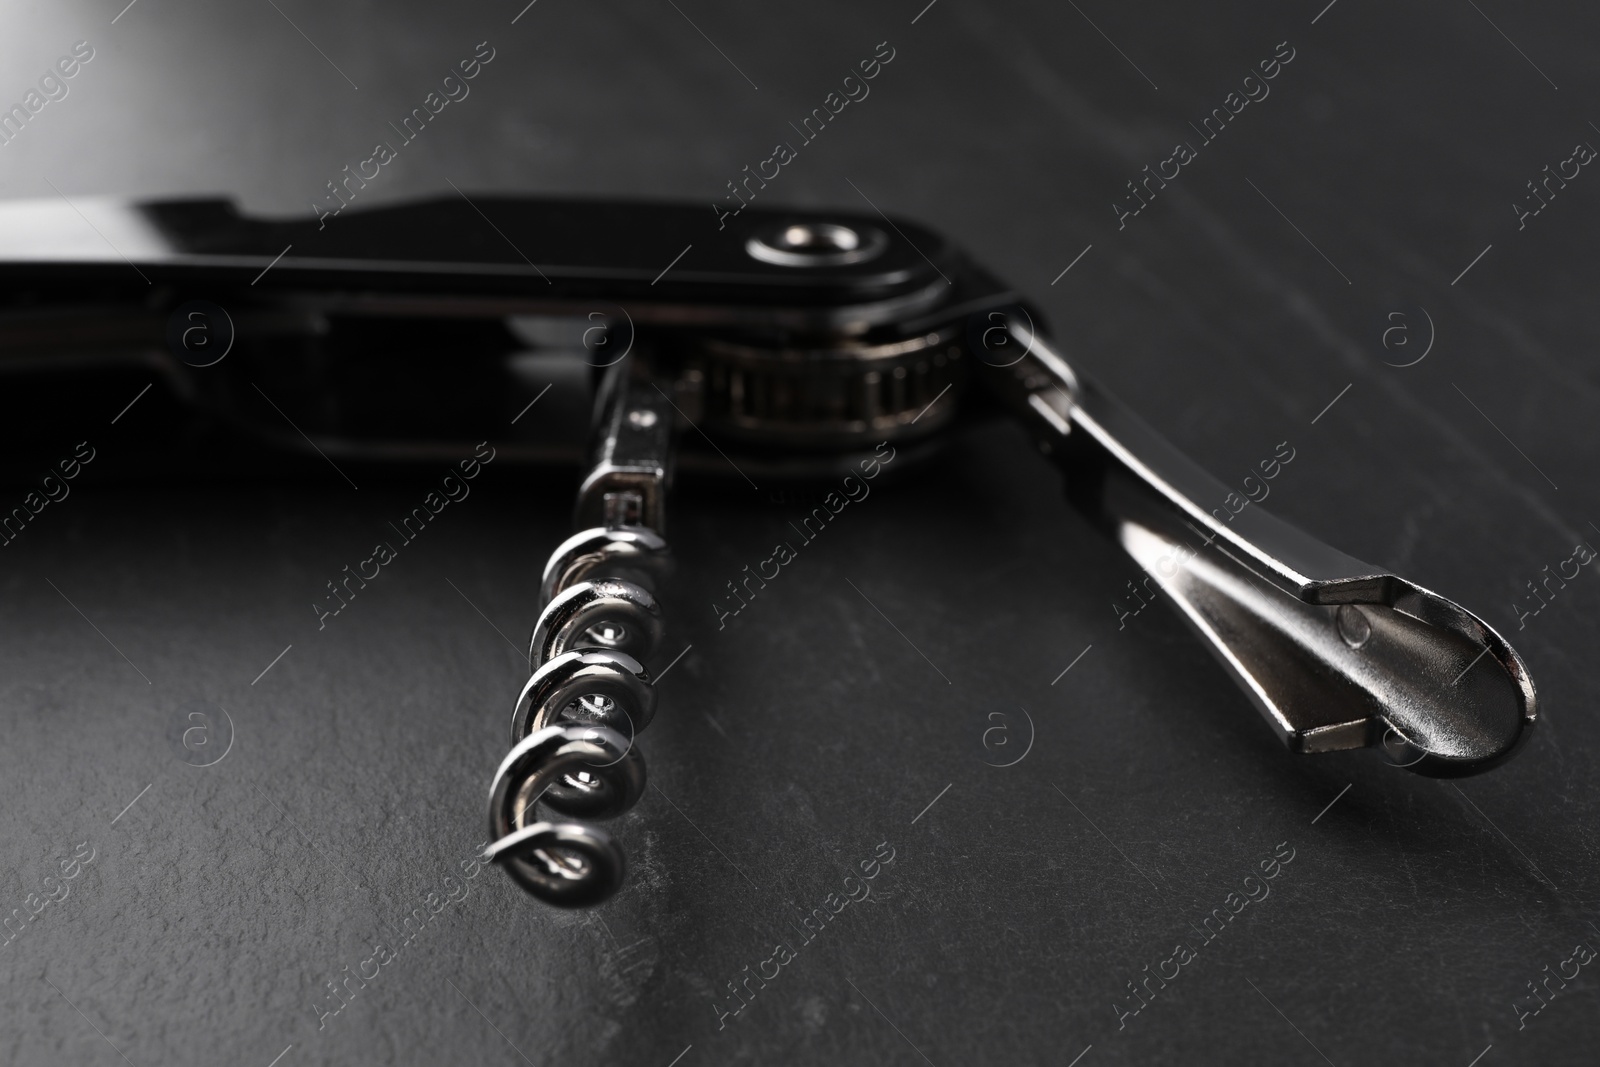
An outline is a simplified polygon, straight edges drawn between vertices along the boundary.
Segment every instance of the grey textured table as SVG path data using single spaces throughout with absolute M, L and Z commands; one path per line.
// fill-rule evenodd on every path
M 323 630 L 307 605 L 437 478 L 428 469 L 353 489 L 327 470 L 292 483 L 84 482 L 1 551 L 0 911 L 27 916 L 2 952 L 0 1061 L 22 1064 L 605 1063 L 1252 1063 L 1593 1064 L 1598 974 L 1574 945 L 1597 947 L 1596 574 L 1592 566 L 1538 603 L 1526 586 L 1599 537 L 1595 184 L 1572 147 L 1596 142 L 1596 17 L 1492 2 L 1158 5 L 693 3 L 394 4 L 96 2 L 10 4 L 0 48 L 0 103 L 20 99 L 76 40 L 95 54 L 0 152 L 5 196 L 232 193 L 251 211 L 301 213 L 484 40 L 494 60 L 360 196 L 372 204 L 443 190 L 671 196 L 711 204 L 885 40 L 893 62 L 761 196 L 771 203 L 878 207 L 938 225 L 1039 301 L 1073 356 L 1227 481 L 1288 441 L 1296 457 L 1275 482 L 1269 506 L 1336 545 L 1461 600 L 1506 632 L 1530 663 L 1545 718 L 1524 753 L 1489 776 L 1449 785 L 1398 772 L 1370 754 L 1290 757 L 1165 605 L 1119 623 L 1113 606 L 1137 570 L 1063 505 L 1057 475 L 1010 426 L 975 431 L 933 469 L 877 487 L 720 631 L 711 605 L 726 580 L 767 554 L 798 507 L 766 492 L 691 490 L 675 503 L 669 651 L 693 647 L 663 680 L 663 710 L 644 742 L 654 789 L 617 827 L 633 866 L 627 889 L 595 912 L 548 911 L 472 862 L 545 554 L 566 533 L 572 481 L 495 468 Z M 1182 143 L 1194 155 L 1135 202 L 1128 188 Z M 84 411 L 81 438 L 114 449 L 113 412 Z M 1532 200 L 1545 166 L 1579 173 Z M 1217 907 L 1238 912 L 1219 936 L 1203 923 Z

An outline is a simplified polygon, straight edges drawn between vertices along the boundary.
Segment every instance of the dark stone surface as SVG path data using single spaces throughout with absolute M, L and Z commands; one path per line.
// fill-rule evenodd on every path
M 13 4 L 0 54 L 7 104 L 76 39 L 97 56 L 0 156 L 6 196 L 233 192 L 253 211 L 300 212 L 485 38 L 497 58 L 370 189 L 370 203 L 449 189 L 713 198 L 886 38 L 896 59 L 765 195 L 795 204 L 876 205 L 941 227 L 1042 303 L 1070 354 L 1227 481 L 1288 439 L 1298 457 L 1275 483 L 1270 506 L 1336 545 L 1458 599 L 1512 636 L 1538 683 L 1545 719 L 1517 761 L 1459 786 L 1417 779 L 1366 755 L 1288 756 L 1211 659 L 1163 607 L 1117 625 L 1110 604 L 1136 569 L 1064 507 L 1056 474 L 1006 425 L 975 432 L 936 471 L 877 487 L 720 632 L 710 605 L 723 582 L 767 554 L 796 510 L 745 491 L 690 493 L 676 507 L 669 652 L 694 645 L 663 683 L 663 709 L 643 743 L 655 789 L 617 826 L 633 865 L 628 889 L 599 911 L 561 914 L 532 904 L 493 869 L 463 881 L 516 687 L 542 559 L 566 532 L 572 483 L 495 467 L 322 632 L 307 605 L 435 481 L 434 471 L 351 490 L 331 473 L 295 484 L 81 486 L 2 552 L 0 909 L 22 908 L 81 841 L 94 860 L 4 949 L 0 1059 L 12 1063 L 270 1063 L 439 1063 L 978 1063 L 1145 1063 L 1437 1063 L 1592 1064 L 1600 1028 L 1592 965 L 1521 1029 L 1514 1003 L 1584 941 L 1597 948 L 1594 669 L 1600 577 L 1588 568 L 1521 630 L 1513 602 L 1596 529 L 1595 191 L 1587 168 L 1521 231 L 1510 204 L 1593 129 L 1595 16 L 1493 3 L 1134 5 L 969 4 L 897 5 L 561 4 L 419 5 L 140 3 L 109 24 L 121 3 Z M 1110 204 L 1285 39 L 1295 59 L 1121 231 Z M 1127 983 L 1154 969 L 1284 841 L 1293 863 L 1120 1032 Z M 336 1016 L 313 1009 L 432 893 L 464 889 Z M 884 841 L 895 851 L 863 902 L 803 945 L 790 919 L 823 900 Z M 797 957 L 720 1031 L 715 1006 L 784 939 Z M 194 768 L 195 712 L 225 741 L 224 708 L 237 736 L 221 763 Z M 108 413 L 84 411 L 82 436 L 114 449 Z M 1385 350 L 1392 311 L 1407 314 L 1412 344 Z

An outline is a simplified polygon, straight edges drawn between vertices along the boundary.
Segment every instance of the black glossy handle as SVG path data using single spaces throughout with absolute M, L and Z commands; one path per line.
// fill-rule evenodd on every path
M 933 230 L 873 215 L 830 212 L 747 209 L 735 218 L 721 218 L 710 206 L 462 195 L 294 220 L 248 218 L 220 199 L 151 202 L 93 199 L 0 202 L 0 277 L 61 286 L 91 283 L 146 289 L 151 283 L 250 289 L 253 294 L 350 290 L 658 303 L 818 307 L 891 300 L 943 286 L 960 255 Z M 847 263 L 816 262 L 802 266 L 763 261 L 748 250 L 751 240 L 773 240 L 795 224 L 846 226 L 872 254 Z

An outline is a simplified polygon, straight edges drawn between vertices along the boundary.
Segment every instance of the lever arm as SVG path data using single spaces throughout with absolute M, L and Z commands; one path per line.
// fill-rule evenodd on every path
M 1505 760 L 1523 744 L 1536 717 L 1536 695 L 1524 662 L 1498 632 L 1465 608 L 1416 584 L 1336 550 L 1252 504 L 1235 514 L 1223 506 L 1231 491 L 1103 390 L 1076 374 L 1066 359 L 1035 331 L 1012 321 L 1008 336 L 1025 355 L 1009 367 L 990 367 L 991 382 L 1043 439 L 1066 471 L 1069 500 L 1101 525 L 1154 578 L 1293 752 L 1321 752 L 1377 745 L 1396 763 L 1430 776 L 1451 777 L 1481 772 Z

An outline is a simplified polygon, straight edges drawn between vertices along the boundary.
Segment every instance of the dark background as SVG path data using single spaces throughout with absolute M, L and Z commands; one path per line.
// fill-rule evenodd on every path
M 572 482 L 496 466 L 322 632 L 307 604 L 441 476 L 432 469 L 354 490 L 328 469 L 295 483 L 82 482 L 0 553 L 0 912 L 21 907 L 80 841 L 95 859 L 0 955 L 0 1060 L 18 1063 L 608 1063 L 1026 1063 L 1521 1064 L 1592 1064 L 1600 1023 L 1592 965 L 1520 1030 L 1513 1003 L 1584 942 L 1597 947 L 1595 649 L 1600 578 L 1591 566 L 1519 630 L 1518 597 L 1596 531 L 1596 202 L 1587 169 L 1519 232 L 1512 204 L 1579 142 L 1599 143 L 1594 15 L 1493 1 L 1175 4 L 755 3 L 538 1 L 452 4 L 239 2 L 8 3 L 0 40 L 0 101 L 11 102 L 78 39 L 97 56 L 0 156 L 0 191 L 10 197 L 232 193 L 252 212 L 308 213 L 314 197 L 485 39 L 497 58 L 365 194 L 367 204 L 444 191 L 670 196 L 709 204 L 884 39 L 897 58 L 765 194 L 775 203 L 878 207 L 938 226 L 1040 303 L 1073 358 L 1231 484 L 1284 440 L 1297 449 L 1268 506 L 1342 548 L 1460 600 L 1503 630 L 1527 659 L 1542 701 L 1536 737 L 1509 766 L 1458 785 L 1415 778 L 1368 753 L 1291 757 L 1165 606 L 1117 625 L 1112 604 L 1138 570 L 1065 508 L 1056 474 L 1009 425 L 973 432 L 934 471 L 878 485 L 720 633 L 710 606 L 725 581 L 767 554 L 800 508 L 744 488 L 690 491 L 675 503 L 667 655 L 694 646 L 662 681 L 663 709 L 642 743 L 656 788 L 616 826 L 633 866 L 626 890 L 599 910 L 561 913 L 533 903 L 492 868 L 462 883 L 517 687 L 543 559 L 568 530 Z M 1111 204 L 1285 40 L 1296 58 L 1145 212 L 1118 231 Z M 884 840 L 896 850 L 867 904 L 852 905 L 719 1032 L 727 989 Z M 1119 1033 L 1116 1003 L 1283 841 L 1295 854 L 1272 887 Z M 316 1004 L 450 874 L 468 890 L 321 1030 Z M 87 410 L 64 434 L 115 450 L 114 411 Z M 206 715 L 222 762 L 195 769 L 191 713 Z

